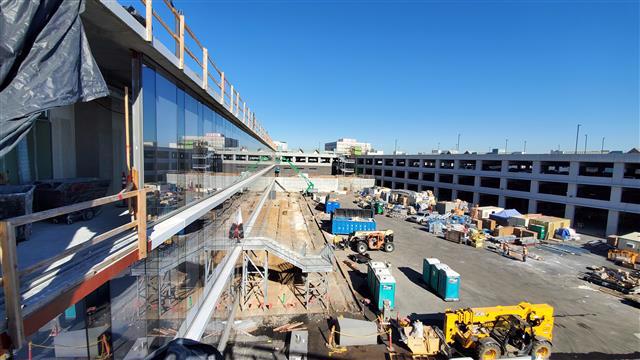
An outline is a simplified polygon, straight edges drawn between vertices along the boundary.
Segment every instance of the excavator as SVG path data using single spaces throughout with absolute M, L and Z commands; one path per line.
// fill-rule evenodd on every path
M 554 325 L 553 307 L 547 304 L 531 304 L 524 301 L 514 306 L 501 306 L 459 309 L 455 310 L 446 309 L 444 327 L 444 342 L 451 347 L 455 347 L 463 351 L 474 351 L 478 360 L 487 360 L 510 356 L 530 356 L 537 360 L 548 360 L 551 354 L 553 323 Z

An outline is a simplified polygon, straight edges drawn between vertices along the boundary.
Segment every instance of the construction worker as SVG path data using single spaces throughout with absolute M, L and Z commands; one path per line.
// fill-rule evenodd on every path
M 502 252 L 503 256 L 508 256 L 509 251 L 509 247 L 507 243 L 506 242 L 502 242 Z
M 279 177 L 280 169 L 280 167 L 278 166 L 276 166 L 274 172 L 275 170 L 275 177 Z
M 526 245 L 524 247 L 523 245 L 522 256 L 522 261 L 525 262 L 526 262 L 526 260 L 528 253 L 528 249 Z

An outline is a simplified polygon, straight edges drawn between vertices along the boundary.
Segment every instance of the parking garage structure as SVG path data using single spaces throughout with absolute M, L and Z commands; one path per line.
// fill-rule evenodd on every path
M 433 190 L 439 200 L 450 200 L 458 198 L 483 206 L 490 205 L 516 209 L 523 213 L 542 213 L 571 219 L 576 230 L 583 233 L 600 236 L 640 230 L 640 156 L 636 153 L 609 153 L 605 154 L 442 154 L 420 155 L 364 155 L 357 158 L 356 166 L 362 174 L 375 176 L 377 186 L 418 191 Z

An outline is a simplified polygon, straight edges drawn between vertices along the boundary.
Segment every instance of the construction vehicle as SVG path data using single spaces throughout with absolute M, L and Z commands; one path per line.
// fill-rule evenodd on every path
M 393 230 L 375 230 L 373 231 L 357 231 L 348 237 L 338 237 L 334 238 L 334 243 L 339 247 L 344 249 L 353 246 L 356 252 L 363 255 L 368 250 L 383 250 L 386 252 L 391 252 L 395 250 L 394 239 L 394 234 Z
M 553 326 L 554 322 L 553 307 L 547 304 L 533 304 L 523 302 L 514 306 L 501 306 L 452 310 L 445 310 L 444 334 L 445 342 L 450 346 L 454 346 L 463 352 L 474 351 L 478 360 L 495 359 L 505 356 L 531 356 L 537 360 L 546 360 L 550 358 Z
M 318 192 L 313 182 L 311 182 L 309 178 L 299 170 L 299 168 L 293 164 L 293 162 L 287 158 L 281 159 L 282 158 L 277 158 L 277 163 L 279 164 L 281 160 L 283 160 L 293 169 L 296 174 L 304 180 L 307 185 L 307 187 L 302 193 L 303 195 L 308 196 Z

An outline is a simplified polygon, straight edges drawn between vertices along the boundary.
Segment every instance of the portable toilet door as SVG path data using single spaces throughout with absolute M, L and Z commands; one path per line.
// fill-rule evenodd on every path
M 369 288 L 371 292 L 371 294 L 375 296 L 376 287 L 379 286 L 378 281 L 379 283 L 378 279 L 382 276 L 391 276 L 391 272 L 390 269 L 386 268 L 379 268 L 373 270 L 371 282 L 369 285 Z
M 460 275 L 451 268 L 444 268 L 439 270 L 438 293 L 441 298 L 445 301 L 459 301 Z
M 431 267 L 435 265 L 440 263 L 439 259 L 435 258 L 424 258 L 423 261 L 423 265 L 422 276 L 424 283 L 428 286 L 430 286 Z
M 430 275 L 430 285 L 434 292 L 437 292 L 438 286 L 439 275 L 439 271 L 443 268 L 448 268 L 447 264 L 439 263 L 438 264 L 434 264 L 431 268 Z
M 392 275 L 388 275 L 384 274 L 377 277 L 376 282 L 377 285 L 375 294 L 374 299 L 377 306 L 378 310 L 383 310 L 384 300 L 388 300 L 392 311 L 395 307 L 395 289 L 396 283 L 395 279 Z

